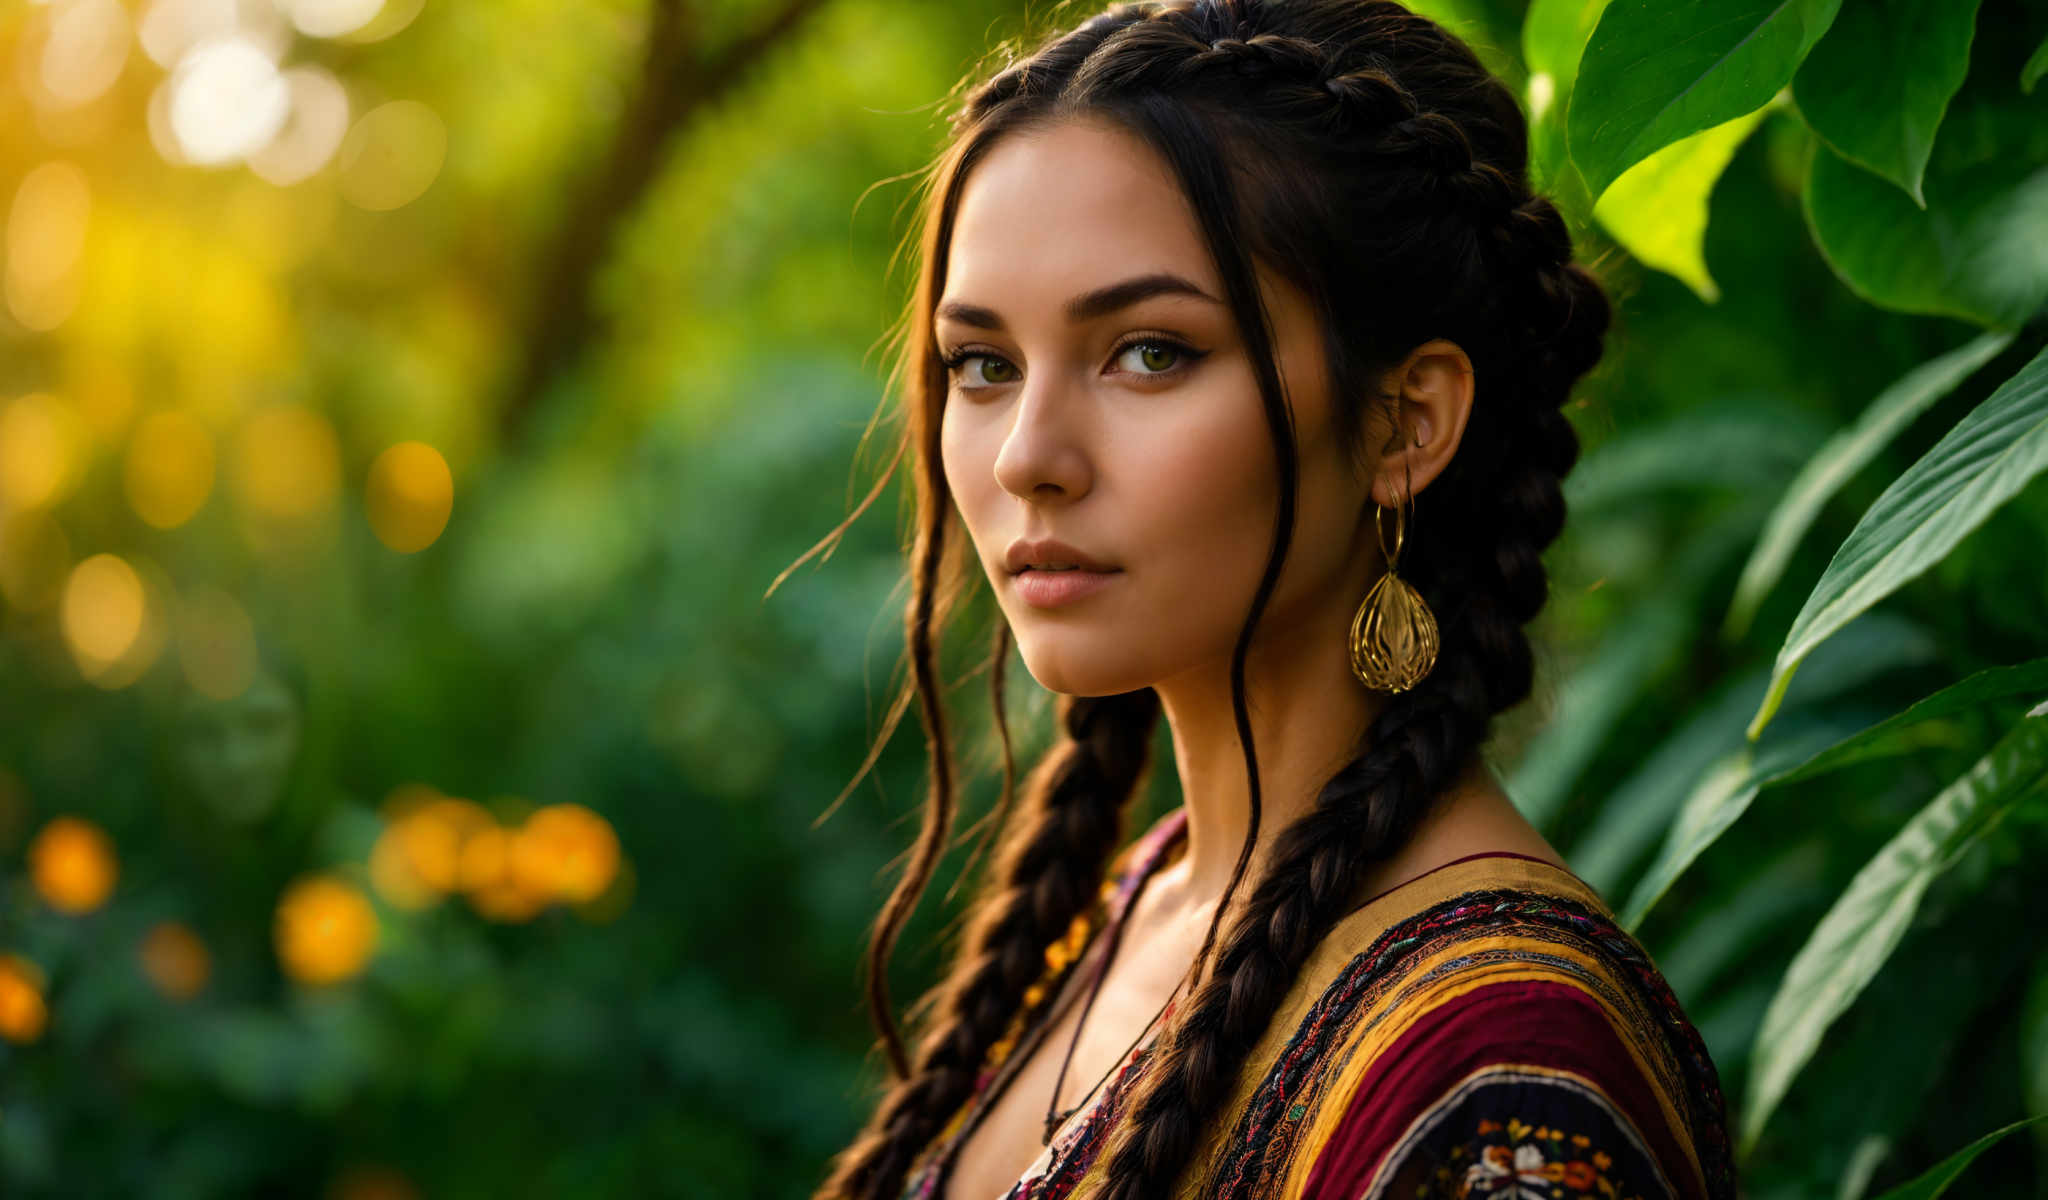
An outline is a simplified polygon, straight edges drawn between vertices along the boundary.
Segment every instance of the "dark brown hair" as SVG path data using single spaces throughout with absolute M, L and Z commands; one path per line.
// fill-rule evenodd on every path
M 1288 279 L 1313 301 L 1324 337 L 1337 435 L 1361 462 L 1376 461 L 1377 381 L 1423 341 L 1446 337 L 1474 363 L 1475 402 L 1456 456 L 1430 488 L 1429 520 L 1401 562 L 1438 617 L 1442 647 L 1432 672 L 1360 731 L 1353 759 L 1322 786 L 1312 811 L 1284 830 L 1220 944 L 1215 922 L 1191 969 L 1200 984 L 1166 1030 L 1107 1156 L 1105 1197 L 1167 1196 L 1312 948 L 1353 903 L 1367 868 L 1401 848 L 1432 801 L 1477 753 L 1495 716 L 1530 693 L 1533 657 L 1524 630 L 1548 596 L 1542 554 L 1565 520 L 1560 484 L 1579 448 L 1561 408 L 1571 386 L 1600 359 L 1611 308 L 1596 278 L 1572 261 L 1572 238 L 1555 207 L 1528 187 L 1526 122 L 1514 97 L 1456 36 L 1390 0 L 1150 0 L 1113 6 L 1010 61 L 965 94 L 947 145 L 922 176 L 921 268 L 895 351 L 903 425 L 890 468 L 910 456 L 917 499 L 905 637 L 911 676 L 890 723 L 917 697 L 932 761 L 923 827 L 909 865 L 877 919 L 866 965 L 870 1004 L 895 1079 L 816 1197 L 893 1197 L 915 1159 L 969 1095 L 979 1067 L 1044 966 L 1044 951 L 1089 904 L 1119 843 L 1161 709 L 1155 692 L 1058 699 L 1062 736 L 1025 781 L 1023 806 L 1009 820 L 1014 769 L 1001 695 L 1009 632 L 998 614 L 991 684 L 1004 761 L 1000 848 L 946 976 L 911 1010 L 923 1033 L 909 1056 L 891 1017 L 885 965 L 952 832 L 956 787 L 934 647 L 948 615 L 978 578 L 977 561 L 954 530 L 938 440 L 948 381 L 931 336 L 958 201 L 969 172 L 1003 136 L 1078 117 L 1110 120 L 1156 151 L 1190 200 L 1254 367 L 1282 481 L 1273 549 L 1231 662 L 1233 701 L 1250 783 L 1251 827 L 1216 922 L 1225 917 L 1259 835 L 1259 773 L 1243 691 L 1246 650 L 1282 569 L 1295 516 L 1298 454 L 1255 281 L 1254 261 Z

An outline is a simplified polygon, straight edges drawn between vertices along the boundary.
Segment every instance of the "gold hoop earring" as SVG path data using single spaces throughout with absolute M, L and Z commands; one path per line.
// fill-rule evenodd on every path
M 1386 562 L 1386 570 L 1368 591 L 1350 626 L 1351 669 L 1366 687 L 1395 694 L 1413 688 L 1432 668 L 1438 651 L 1439 637 L 1436 619 L 1419 593 L 1395 572 L 1404 541 L 1407 521 L 1402 508 L 1397 506 L 1394 546 L 1389 551 L 1381 519 L 1384 509 L 1375 502 L 1374 525 Z

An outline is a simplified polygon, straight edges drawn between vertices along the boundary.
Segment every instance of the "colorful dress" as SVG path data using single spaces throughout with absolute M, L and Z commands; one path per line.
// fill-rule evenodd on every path
M 1340 920 L 1311 954 L 1175 1189 L 1176 1198 L 1256 1200 L 1436 1200 L 1455 1197 L 1731 1200 L 1736 1191 L 1726 1113 L 1715 1064 L 1655 965 L 1589 885 L 1567 870 L 1528 856 L 1490 851 L 1455 860 L 1379 894 Z M 1175 809 L 1120 855 L 1095 905 L 1048 954 L 1046 971 L 989 1057 L 974 1093 L 918 1160 L 902 1193 L 906 1200 L 935 1196 L 942 1173 L 988 1104 L 1012 1049 L 1038 1031 L 1048 1001 L 1091 955 L 1100 933 L 1121 917 L 1139 883 L 1167 858 L 1185 827 L 1185 809 Z M 1003 1200 L 1063 1200 L 1099 1189 L 1107 1145 L 1151 1056 L 1149 1039 L 1119 1068 Z

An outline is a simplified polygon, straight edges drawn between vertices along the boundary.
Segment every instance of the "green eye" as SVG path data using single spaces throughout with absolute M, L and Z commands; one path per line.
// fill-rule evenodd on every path
M 1172 347 L 1154 343 L 1145 343 L 1140 346 L 1140 357 L 1149 369 L 1162 371 L 1170 369 L 1179 353 Z M 1156 362 L 1155 358 L 1162 355 L 1168 360 L 1163 363 Z
M 985 367 L 981 377 L 984 382 L 995 383 L 1004 383 L 1014 381 L 1014 376 L 1001 377 L 1000 372 L 1004 370 L 1014 371 L 1014 367 L 1003 360 L 985 355 L 972 356 L 980 359 L 985 363 L 996 364 L 998 376 L 993 377 L 988 374 Z

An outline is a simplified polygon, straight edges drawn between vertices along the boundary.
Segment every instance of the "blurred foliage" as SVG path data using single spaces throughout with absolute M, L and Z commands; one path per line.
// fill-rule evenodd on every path
M 868 782 L 821 821 L 870 748 L 900 645 L 901 558 L 884 508 L 764 600 L 764 592 L 866 489 L 884 338 L 909 281 L 898 249 L 913 172 L 939 145 L 944 97 L 992 44 L 1076 11 L 983 0 L 509 0 L 484 7 L 409 0 L 13 0 L 0 15 L 0 1051 L 0 1191 L 9 1196 L 805 1195 L 856 1125 L 878 1074 L 856 985 L 861 940 L 906 842 L 925 765 L 915 736 L 893 738 Z M 1751 1196 L 1853 1199 L 1903 1185 L 2042 1196 L 2048 1117 L 2048 942 L 2036 865 L 2048 839 L 2048 494 L 2042 310 L 2048 259 L 2048 7 L 2036 0 L 1430 1 L 1528 101 L 1533 165 L 1619 305 L 1610 351 L 1570 409 L 1585 446 L 1554 568 L 1538 689 L 1490 748 L 1519 803 L 1649 945 L 1722 1065 Z M 957 907 L 933 897 L 905 932 L 895 994 L 929 983 Z M 1000 783 L 983 699 L 959 689 L 972 822 Z M 1026 756 L 1045 745 L 1049 697 L 1013 667 L 1010 717 Z M 1137 822 L 1176 802 L 1169 770 L 1154 774 Z M 964 685 L 982 666 L 966 629 L 946 661 Z

